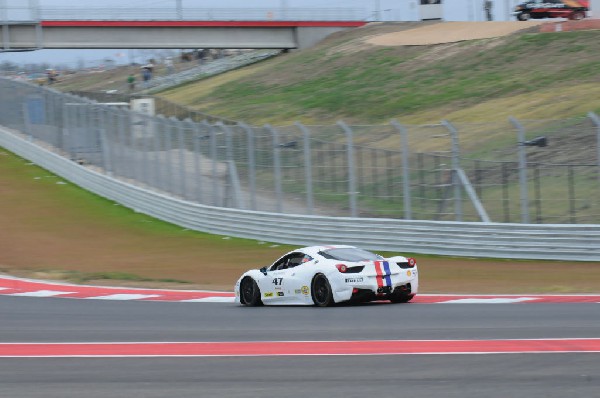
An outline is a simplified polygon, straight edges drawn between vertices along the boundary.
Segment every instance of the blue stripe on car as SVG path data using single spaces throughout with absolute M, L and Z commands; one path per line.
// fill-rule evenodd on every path
M 389 268 L 389 262 L 385 261 L 383 263 L 384 268 L 385 278 L 387 286 L 392 286 L 390 266 Z

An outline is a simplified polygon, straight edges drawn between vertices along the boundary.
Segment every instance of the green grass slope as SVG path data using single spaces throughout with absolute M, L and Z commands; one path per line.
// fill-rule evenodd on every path
M 600 111 L 600 31 L 588 31 L 545 33 L 519 33 L 504 37 L 438 45 L 385 47 L 366 44 L 356 39 L 392 30 L 389 26 L 374 26 L 335 35 L 314 48 L 286 54 L 276 59 L 221 76 L 196 82 L 161 94 L 170 100 L 200 109 L 205 112 L 257 124 L 267 123 L 280 124 L 298 120 L 308 123 L 331 123 L 339 119 L 357 123 L 379 123 L 394 118 L 410 123 L 438 121 L 442 118 L 460 121 L 480 121 L 503 120 L 510 115 L 526 119 L 564 118 L 582 115 L 589 111 Z

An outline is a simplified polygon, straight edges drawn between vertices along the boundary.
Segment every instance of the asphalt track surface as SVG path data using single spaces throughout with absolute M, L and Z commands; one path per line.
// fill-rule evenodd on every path
M 43 397 L 48 398 L 91 397 L 270 397 L 359 397 L 383 395 L 429 397 L 580 397 L 591 398 L 600 396 L 600 352 L 582 353 L 546 353 L 385 355 L 238 356 L 199 357 L 33 358 L 0 358 L 0 397 Z M 462 340 L 600 338 L 600 307 L 599 303 L 442 304 L 374 304 L 328 308 L 300 307 L 274 307 L 244 308 L 230 303 L 130 302 L 0 296 L 0 343 L 181 342 L 255 342 L 292 341 L 403 340 Z

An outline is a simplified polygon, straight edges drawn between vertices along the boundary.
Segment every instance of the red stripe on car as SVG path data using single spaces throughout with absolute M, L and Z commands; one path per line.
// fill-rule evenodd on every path
M 383 279 L 383 272 L 382 268 L 381 263 L 380 261 L 374 261 L 374 263 L 376 271 L 377 276 L 376 277 L 378 288 L 380 288 L 384 286 Z

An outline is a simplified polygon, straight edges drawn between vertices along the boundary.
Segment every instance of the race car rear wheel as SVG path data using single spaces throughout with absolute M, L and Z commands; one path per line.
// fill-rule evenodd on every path
M 333 296 L 331 287 L 328 280 L 325 275 L 321 274 L 316 274 L 312 281 L 311 288 L 311 293 L 313 301 L 315 305 L 321 307 L 325 307 L 330 306 L 334 304 Z
M 415 296 L 414 294 L 398 293 L 389 298 L 392 303 L 406 303 L 410 301 Z
M 581 20 L 585 18 L 585 13 L 580 11 L 577 11 L 573 13 L 570 18 L 572 20 Z
M 251 306 L 258 306 L 263 304 L 261 299 L 261 295 L 260 290 L 256 282 L 250 277 L 245 277 L 242 281 L 240 285 L 240 301 L 242 305 Z

